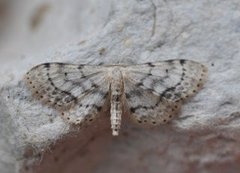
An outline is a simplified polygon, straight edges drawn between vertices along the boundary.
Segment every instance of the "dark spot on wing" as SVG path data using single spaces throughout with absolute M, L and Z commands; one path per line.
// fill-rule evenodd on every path
M 176 60 L 166 60 L 167 63 L 171 64 Z
M 155 90 L 148 88 L 150 89 L 146 89 L 146 91 L 153 93 L 154 91 Z
M 137 97 L 142 96 L 142 93 L 138 90 L 133 90 L 128 93 L 125 93 L 126 98 L 129 99 L 129 98 L 137 96 Z
M 108 92 L 101 91 L 96 89 L 97 88 L 99 88 L 98 84 L 97 86 L 96 84 L 96 88 L 94 86 L 95 89 L 92 91 L 90 92 L 93 94 L 98 94 L 102 99 L 106 99 L 108 95 Z M 91 90 L 90 88 L 89 91 Z M 86 92 L 86 91 L 85 90 L 85 92 Z M 88 91 L 87 90 L 87 92 L 88 92 Z
M 146 74 L 149 76 L 152 76 L 152 74 L 150 73 Z
M 65 63 L 54 63 L 57 65 L 61 67 L 65 66 L 67 64 Z
M 99 113 L 102 109 L 102 107 L 100 106 L 98 106 L 94 104 L 93 103 L 93 107 L 97 109 L 98 112 L 99 110 Z
M 155 65 L 150 62 L 146 64 L 151 67 L 155 67 Z
M 56 90 L 55 90 L 50 94 L 55 95 L 57 95 L 58 94 Z
M 138 105 L 140 106 L 132 107 L 130 109 L 131 113 L 135 113 L 137 109 L 143 109 L 147 110 L 150 109 L 154 109 L 154 106 L 144 106 Z
M 98 88 L 99 86 L 94 83 L 92 84 L 92 88 Z
M 138 87 L 143 86 L 143 83 L 140 82 L 135 85 Z
M 172 96 L 172 94 L 170 93 L 166 93 L 165 96 L 165 98 L 170 99 Z
M 128 99 L 132 96 L 128 93 L 125 93 L 125 97 Z
M 83 68 L 83 65 L 79 65 L 78 68 L 79 70 Z
M 72 96 L 71 98 L 70 94 L 69 96 L 65 97 L 64 100 L 66 103 L 70 103 L 73 99 L 74 100 Z
M 99 51 L 99 55 L 101 55 L 105 54 L 106 49 L 105 48 L 101 48 Z
M 181 59 L 180 62 L 181 65 L 184 65 L 186 61 L 187 60 Z
M 167 93 L 175 90 L 175 87 L 171 87 L 169 88 L 168 88 L 162 92 L 161 97 L 166 97 L 166 95 Z
M 49 68 L 50 67 L 50 63 L 47 63 L 43 64 L 45 68 Z
M 133 107 L 130 108 L 131 113 L 135 113 L 136 109 Z
M 97 64 L 100 66 L 104 64 L 102 61 L 101 63 Z

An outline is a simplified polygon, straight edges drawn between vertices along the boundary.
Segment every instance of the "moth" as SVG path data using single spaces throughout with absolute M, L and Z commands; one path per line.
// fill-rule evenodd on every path
M 169 122 L 179 111 L 184 100 L 195 95 L 203 86 L 207 79 L 207 67 L 195 61 L 182 59 L 170 60 L 133 65 L 121 65 L 117 64 L 111 65 L 95 65 L 59 63 L 46 63 L 35 66 L 25 75 L 24 79 L 33 96 L 44 104 L 52 107 L 57 110 L 63 119 L 72 124 L 76 124 L 89 123 L 99 116 L 101 111 L 105 109 L 110 110 L 110 117 L 112 133 L 114 136 L 118 135 L 120 130 L 123 111 L 127 112 L 131 119 L 138 123 L 153 126 Z

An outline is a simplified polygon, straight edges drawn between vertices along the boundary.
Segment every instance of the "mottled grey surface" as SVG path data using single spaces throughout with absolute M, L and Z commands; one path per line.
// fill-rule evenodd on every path
M 240 168 L 239 164 L 240 152 L 239 145 L 240 113 L 240 0 L 204 0 L 200 1 L 188 0 L 124 0 L 120 1 L 72 0 L 39 0 L 5 1 L 1 0 L 0 16 L 1 20 L 0 35 L 1 81 L 0 122 L 0 173 L 6 173 L 19 172 L 20 168 L 24 172 L 66 173 L 73 172 L 97 173 L 126 172 L 147 172 L 156 173 L 160 171 L 168 173 L 176 172 L 213 172 L 220 173 L 231 172 L 236 173 Z M 111 137 L 110 122 L 107 114 L 102 115 L 102 119 L 91 127 L 72 133 L 68 133 L 72 129 L 53 110 L 32 99 L 29 92 L 21 81 L 24 73 L 34 65 L 44 62 L 55 61 L 90 64 L 135 63 L 173 59 L 178 58 L 195 60 L 207 65 L 209 69 L 209 79 L 204 88 L 199 94 L 185 104 L 178 119 L 174 120 L 171 124 L 154 129 L 144 129 L 129 123 L 125 118 L 120 137 Z M 31 166 L 36 158 L 35 166 Z

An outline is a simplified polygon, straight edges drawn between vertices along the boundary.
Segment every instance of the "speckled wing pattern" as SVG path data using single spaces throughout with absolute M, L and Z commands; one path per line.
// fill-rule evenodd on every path
M 135 121 L 139 123 L 149 125 L 149 124 L 156 125 L 166 123 L 174 117 L 178 113 L 182 103 L 182 101 L 196 94 L 203 86 L 206 81 L 207 77 L 207 68 L 203 65 L 194 61 L 186 60 L 180 59 L 182 60 L 169 60 L 160 62 L 131 66 L 128 70 L 125 80 L 125 87 L 126 101 L 128 109 L 129 109 L 131 118 Z
M 79 124 L 85 120 L 91 121 L 99 114 L 97 113 L 101 111 L 109 92 L 109 86 L 110 82 L 105 74 L 105 69 L 100 66 L 92 66 L 80 65 L 61 63 L 44 63 L 46 64 L 41 64 L 31 69 L 25 76 L 26 82 L 32 93 L 32 95 L 43 103 L 52 107 L 58 110 L 64 119 L 71 123 Z
M 194 61 L 181 59 L 179 60 L 171 60 L 135 65 L 103 65 L 99 66 L 89 65 L 80 65 L 61 63 L 45 63 L 32 68 L 25 76 L 25 80 L 32 93 L 32 95 L 43 103 L 54 108 L 60 112 L 62 117 L 67 121 L 71 123 L 78 124 L 85 122 L 91 122 L 98 116 L 100 111 L 104 109 L 110 110 L 113 135 L 118 135 L 118 131 L 120 130 L 122 109 L 126 110 L 134 121 L 146 125 L 156 125 L 168 122 L 171 119 L 178 113 L 183 100 L 192 96 L 201 89 L 207 78 L 207 68 L 203 65 Z

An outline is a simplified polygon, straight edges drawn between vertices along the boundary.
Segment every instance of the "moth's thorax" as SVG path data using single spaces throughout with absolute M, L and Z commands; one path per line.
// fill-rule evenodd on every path
M 111 106 L 110 110 L 111 118 L 111 123 L 112 133 L 114 136 L 118 135 L 120 128 L 121 124 L 121 120 L 123 105 L 123 99 L 124 87 L 123 78 L 121 70 L 121 68 L 117 67 L 113 67 L 110 72 L 111 74 L 110 76 L 111 80 L 110 89 L 111 97 L 110 102 L 111 100 Z

